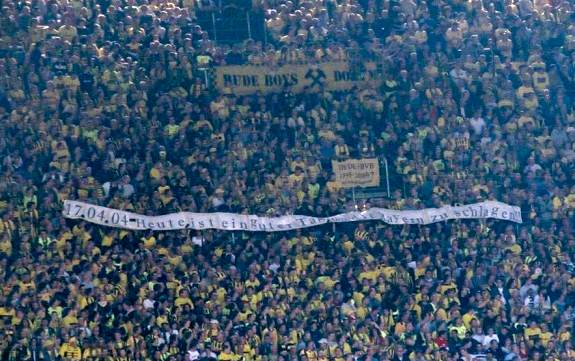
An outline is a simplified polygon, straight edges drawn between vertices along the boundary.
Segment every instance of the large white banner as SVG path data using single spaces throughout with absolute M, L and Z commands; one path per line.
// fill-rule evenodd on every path
M 444 207 L 402 211 L 377 208 L 373 208 L 363 211 L 354 211 L 328 217 L 315 217 L 292 215 L 271 218 L 252 215 L 225 213 L 201 213 L 181 212 L 158 216 L 147 216 L 99 206 L 77 201 L 65 200 L 63 213 L 64 217 L 72 219 L 79 219 L 100 225 L 135 230 L 172 230 L 191 229 L 198 230 L 211 229 L 274 232 L 298 229 L 316 226 L 328 223 L 334 223 L 377 220 L 393 225 L 416 224 L 421 225 L 456 219 L 480 219 L 491 218 L 522 223 L 521 211 L 518 207 L 495 201 L 490 201 L 460 206 L 448 206 Z

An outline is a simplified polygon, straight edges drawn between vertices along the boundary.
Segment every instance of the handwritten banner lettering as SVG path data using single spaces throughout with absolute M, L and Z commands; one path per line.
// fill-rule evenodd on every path
M 336 176 L 336 180 L 341 183 L 344 188 L 361 187 L 375 187 L 379 186 L 380 180 L 379 163 L 376 158 L 370 158 L 368 159 L 355 159 L 343 161 L 332 161 L 332 167 Z
M 269 232 L 284 231 L 312 227 L 328 223 L 335 223 L 378 220 L 393 225 L 416 224 L 427 224 L 456 219 L 482 219 L 491 218 L 518 223 L 522 223 L 521 211 L 518 207 L 495 201 L 490 201 L 460 206 L 448 206 L 444 207 L 402 211 L 379 208 L 372 208 L 365 211 L 353 211 L 329 217 L 315 217 L 292 215 L 271 218 L 252 215 L 225 213 L 200 213 L 182 212 L 158 216 L 148 216 L 99 206 L 77 201 L 65 200 L 63 214 L 65 218 L 82 220 L 100 225 L 133 230 L 155 230 L 162 231 L 187 229 L 202 230 L 208 229 Z

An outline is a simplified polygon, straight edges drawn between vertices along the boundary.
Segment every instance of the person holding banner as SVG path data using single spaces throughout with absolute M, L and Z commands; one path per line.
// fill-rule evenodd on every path
M 573 358 L 574 285 L 575 135 L 575 3 L 571 1 L 318 1 L 296 0 L 255 1 L 245 27 L 251 39 L 228 46 L 225 33 L 241 36 L 242 30 L 217 27 L 226 2 L 197 1 L 0 1 L 0 360 L 103 359 L 107 361 L 172 360 L 411 360 L 569 360 Z M 381 199 L 379 165 L 388 160 L 390 192 Z M 360 201 L 354 187 L 363 187 L 369 199 Z

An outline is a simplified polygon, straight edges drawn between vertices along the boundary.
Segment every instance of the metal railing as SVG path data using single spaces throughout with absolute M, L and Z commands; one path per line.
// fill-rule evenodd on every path
M 230 45 L 237 44 L 249 39 L 262 42 L 263 44 L 267 44 L 267 34 L 264 15 L 260 11 L 244 10 L 230 7 L 221 9 L 213 9 L 202 11 L 196 13 L 198 23 L 202 28 L 208 32 L 209 38 L 221 44 Z

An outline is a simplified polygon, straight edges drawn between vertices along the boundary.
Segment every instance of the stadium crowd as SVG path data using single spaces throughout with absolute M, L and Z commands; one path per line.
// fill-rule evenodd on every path
M 575 5 L 569 0 L 270 0 L 253 4 L 266 14 L 269 43 L 250 41 L 230 47 L 214 42 L 195 20 L 194 0 L 0 0 L 0 360 L 128 360 L 361 361 L 484 360 L 512 361 L 574 360 L 575 281 L 573 219 L 575 204 Z M 208 231 L 132 232 L 63 219 L 62 200 L 74 199 L 147 214 L 160 214 L 183 210 L 202 212 L 227 211 L 271 216 L 289 214 L 328 216 L 354 207 L 331 172 L 331 159 L 386 157 L 391 164 L 392 198 L 368 200 L 362 207 L 376 205 L 396 209 L 413 209 L 494 199 L 522 207 L 524 224 L 518 226 L 500 221 L 457 221 L 426 226 L 389 226 L 375 222 L 320 227 L 285 233 L 253 233 Z M 205 84 L 203 69 L 224 64 L 275 64 L 347 59 L 351 56 L 383 63 L 383 85 L 333 93 L 320 89 L 245 96 L 222 94 Z

